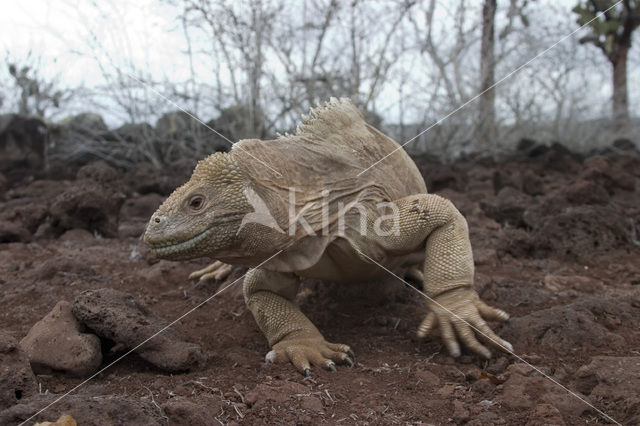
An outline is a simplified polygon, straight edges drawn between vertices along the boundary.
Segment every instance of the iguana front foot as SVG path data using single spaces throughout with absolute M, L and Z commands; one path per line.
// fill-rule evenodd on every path
M 342 364 L 350 366 L 354 366 L 354 355 L 349 346 L 342 344 L 337 344 L 326 342 L 321 336 L 314 338 L 305 338 L 284 340 L 274 345 L 271 351 L 267 353 L 265 360 L 267 363 L 284 362 L 291 362 L 297 370 L 307 377 L 311 374 L 311 366 L 321 367 L 333 372 L 336 372 L 336 364 Z
M 214 280 L 220 280 L 224 279 L 229 276 L 232 270 L 231 265 L 226 264 L 217 260 L 205 268 L 195 271 L 189 275 L 189 279 L 199 279 L 199 281 Z
M 428 304 L 431 311 L 418 328 L 418 337 L 425 337 L 437 326 L 439 326 L 442 339 L 450 354 L 454 357 L 460 356 L 460 348 L 457 337 L 468 347 L 476 353 L 486 358 L 491 358 L 491 352 L 476 339 L 474 331 L 480 335 L 483 340 L 504 351 L 511 352 L 513 349 L 511 344 L 497 336 L 486 323 L 483 318 L 490 320 L 504 321 L 509 318 L 508 314 L 501 310 L 493 308 L 481 301 L 474 290 L 467 287 L 450 290 L 430 300 Z

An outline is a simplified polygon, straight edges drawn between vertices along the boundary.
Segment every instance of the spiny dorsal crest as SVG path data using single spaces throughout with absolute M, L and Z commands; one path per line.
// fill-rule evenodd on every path
M 362 114 L 349 98 L 336 98 L 332 97 L 329 101 L 322 105 L 317 106 L 311 109 L 308 115 L 302 115 L 302 122 L 298 126 L 293 136 L 301 136 L 307 134 L 323 135 L 338 132 L 350 126 L 357 125 L 365 126 L 364 118 Z M 289 134 L 285 134 L 284 137 L 289 137 Z

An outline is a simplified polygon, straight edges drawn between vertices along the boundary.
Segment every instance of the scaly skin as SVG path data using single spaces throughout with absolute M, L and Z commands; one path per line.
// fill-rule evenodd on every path
M 511 345 L 494 334 L 484 320 L 506 320 L 508 315 L 483 303 L 473 289 L 474 266 L 466 221 L 449 200 L 428 193 L 415 164 L 402 150 L 361 176 L 357 173 L 395 149 L 397 144 L 365 123 L 356 108 L 350 102 L 333 100 L 326 105 L 313 110 L 294 135 L 287 135 L 273 141 L 244 140 L 228 154 L 217 153 L 200 162 L 189 181 L 174 192 L 151 218 L 144 239 L 156 256 L 176 260 L 208 256 L 219 260 L 209 267 L 191 274 L 193 278 L 222 279 L 231 269 L 222 262 L 252 267 L 243 281 L 245 301 L 272 348 L 267 355 L 267 362 L 289 361 L 301 372 L 308 374 L 312 365 L 335 371 L 335 363 L 353 365 L 353 354 L 347 345 L 326 342 L 319 331 L 297 307 L 295 300 L 301 276 L 343 282 L 374 279 L 404 265 L 413 279 L 422 280 L 430 311 L 417 331 L 422 338 L 438 328 L 448 351 L 454 356 L 460 355 L 459 341 L 478 354 L 490 358 L 491 352 L 475 338 L 474 328 L 495 347 L 511 350 Z M 245 223 L 242 218 L 260 217 L 255 199 L 259 199 L 272 217 L 271 222 Z M 309 217 L 309 227 L 292 230 L 290 220 L 291 208 L 296 215 Z M 295 194 L 302 199 L 289 204 L 288 188 L 295 188 Z M 389 208 L 397 213 L 398 223 L 387 221 Z M 318 199 L 323 201 L 327 211 L 320 210 Z M 280 251 L 279 255 L 262 265 L 263 261 Z

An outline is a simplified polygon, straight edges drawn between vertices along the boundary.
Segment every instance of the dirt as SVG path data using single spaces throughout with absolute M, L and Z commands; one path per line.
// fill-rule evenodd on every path
M 132 173 L 118 172 L 101 163 L 87 166 L 72 179 L 56 180 L 56 176 L 5 174 L 0 212 L 0 381 L 0 424 L 17 424 L 73 390 L 30 421 L 51 421 L 70 413 L 80 424 L 423 424 L 579 424 L 608 423 L 607 419 L 575 396 L 579 395 L 617 421 L 626 424 L 640 424 L 640 328 L 640 245 L 636 229 L 640 228 L 640 157 L 637 152 L 615 153 L 582 158 L 558 146 L 547 147 L 523 146 L 519 154 L 501 161 L 469 159 L 445 166 L 426 156 L 416 159 L 431 189 L 451 199 L 468 219 L 476 264 L 476 288 L 485 301 L 512 314 L 510 322 L 491 325 L 514 345 L 516 356 L 497 353 L 487 362 L 467 352 L 457 359 L 449 357 L 437 338 L 418 341 L 414 331 L 426 313 L 425 300 L 412 289 L 392 278 L 379 282 L 348 285 L 306 281 L 298 297 L 302 308 L 330 341 L 350 344 L 357 356 L 354 368 L 340 367 L 336 374 L 315 368 L 311 378 L 304 378 L 289 365 L 267 365 L 263 359 L 269 348 L 241 297 L 242 268 L 236 268 L 224 283 L 187 281 L 189 273 L 207 264 L 207 260 L 175 263 L 151 259 L 138 239 L 149 216 L 172 188 L 188 175 L 191 167 L 157 177 L 147 165 Z M 88 381 L 62 373 L 32 375 L 16 343 L 61 300 L 73 301 L 83 292 L 108 288 L 129 294 L 161 323 L 172 322 L 236 279 L 236 283 L 173 326 L 189 344 L 199 345 L 206 356 L 205 364 L 186 372 L 168 373 L 135 354 L 128 355 Z M 125 347 L 103 341 L 103 368 L 127 352 Z

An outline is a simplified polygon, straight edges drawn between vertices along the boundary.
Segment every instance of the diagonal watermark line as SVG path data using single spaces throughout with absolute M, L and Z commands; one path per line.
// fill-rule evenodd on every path
M 571 395 L 575 397 L 598 413 L 607 420 L 621 426 L 620 423 L 604 412 L 596 407 L 583 397 L 557 381 L 537 367 L 528 362 L 518 355 L 512 350 L 508 348 L 467 321 L 420 290 L 416 288 L 393 272 L 375 260 L 360 251 L 356 249 L 358 253 L 378 266 L 424 297 L 429 301 L 435 304 L 472 328 L 472 329 L 486 338 L 506 352 L 513 356 L 533 369 L 544 377 L 562 388 Z
M 159 92 L 149 84 L 139 79 L 132 74 L 127 72 L 123 72 L 132 79 L 136 81 L 149 89 L 164 100 L 172 105 L 208 129 L 228 142 L 234 147 L 243 151 L 251 157 L 272 171 L 278 176 L 282 176 L 282 174 L 256 157 L 246 150 L 241 147 L 219 132 L 188 111 L 183 108 L 173 101 Z
M 403 143 L 398 147 L 356 175 L 360 176 L 405 146 L 447 119 L 474 101 L 487 92 L 491 90 L 520 71 L 564 41 L 572 36 L 602 16 L 622 2 L 624 0 L 620 0 L 614 4 L 603 12 L 600 12 L 592 19 L 572 32 L 566 35 L 546 49 L 512 71 L 493 84 L 493 85 L 477 94 L 457 108 L 438 120 L 427 128 Z
M 160 334 L 198 309 L 242 279 L 246 276 L 247 272 L 229 284 L 225 286 L 170 323 L 113 361 L 59 397 L 19 424 L 19 426 L 25 425 L 29 421 L 50 408 L 75 391 L 126 357 Z M 254 268 L 259 268 L 280 254 L 284 250 L 280 250 L 259 264 Z
M 512 76 L 585 27 L 622 2 L 620 0 L 609 8 L 598 14 L 591 20 L 572 32 L 512 71 L 488 88 L 484 90 L 415 136 L 404 143 L 357 175 L 361 175 L 394 153 L 433 128 L 484 94 Z M 588 401 L 519 356 L 499 342 L 486 334 L 421 291 L 412 286 L 394 273 L 376 261 L 360 251 L 356 251 L 383 269 L 426 298 L 454 316 L 507 352 L 533 369 L 549 380 L 562 388 L 597 412 L 604 418 L 616 424 L 621 425 L 617 421 L 593 405 Z M 45 411 L 105 371 L 178 322 L 245 277 L 246 273 L 240 277 L 224 287 L 206 299 L 112 362 L 28 418 L 19 425 L 22 425 Z M 162 94 L 150 85 L 129 73 L 124 72 L 131 78 L 149 89 L 166 101 L 201 124 L 208 129 L 235 147 L 235 143 L 180 106 L 176 103 Z M 280 173 L 239 146 L 237 147 L 281 177 Z M 254 267 L 258 268 L 280 254 L 281 250 Z

